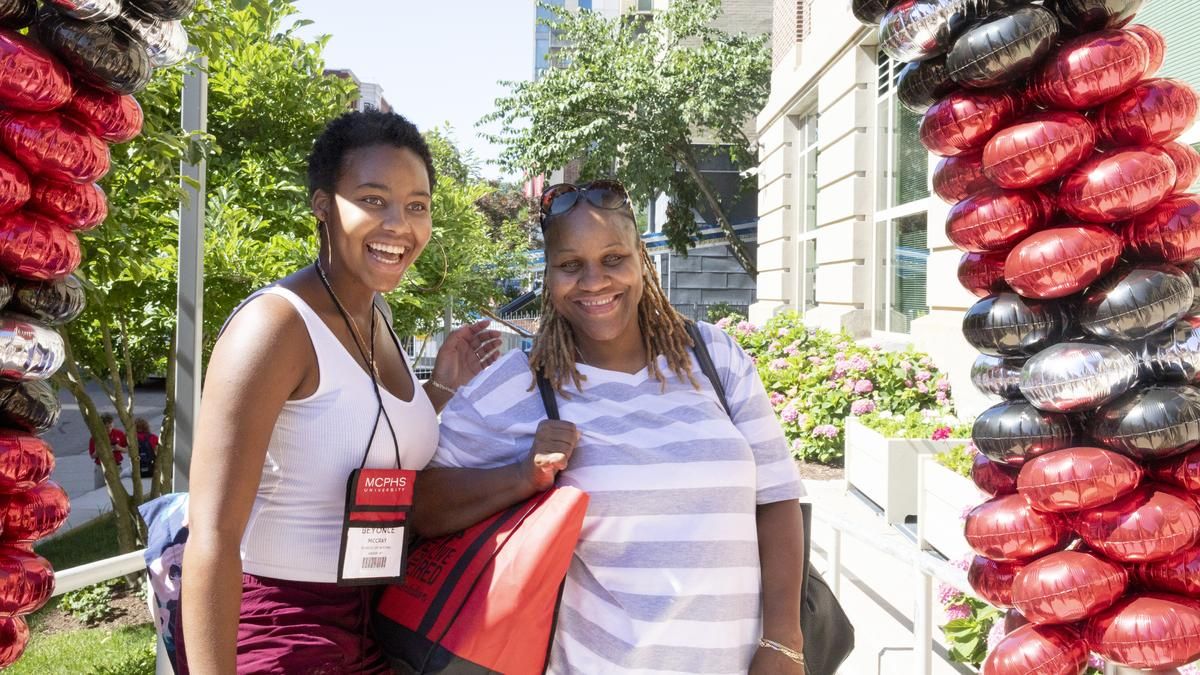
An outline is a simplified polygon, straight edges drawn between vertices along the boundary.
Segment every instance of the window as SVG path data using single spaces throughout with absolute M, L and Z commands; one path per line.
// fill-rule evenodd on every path
M 638 0 L 637 5 L 637 11 L 642 12 L 650 12 L 654 11 L 654 0 Z
M 876 114 L 874 273 L 875 300 L 873 304 L 874 329 L 885 332 L 908 333 L 914 320 L 929 313 L 926 300 L 928 248 L 928 154 L 919 139 L 920 116 L 909 111 L 898 103 L 895 88 L 901 64 L 890 59 L 880 51 L 878 63 L 878 91 Z
M 794 174 L 797 193 L 795 197 L 797 223 L 796 246 L 796 260 L 798 264 L 796 298 L 796 308 L 803 313 L 816 306 L 817 241 L 818 149 L 818 115 L 814 111 L 792 118 L 795 129 L 796 164 Z
M 757 220 L 757 190 L 753 181 L 743 183 L 741 174 L 742 168 L 735 163 L 728 146 L 702 145 L 693 145 L 693 151 L 696 158 L 698 168 L 716 192 L 719 201 L 724 208 L 731 225 L 735 226 Z M 698 203 L 698 210 L 702 221 L 710 225 L 717 225 L 716 215 L 702 198 Z

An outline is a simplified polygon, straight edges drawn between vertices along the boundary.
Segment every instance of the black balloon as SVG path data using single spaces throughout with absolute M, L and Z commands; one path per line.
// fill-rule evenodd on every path
M 955 36 L 971 22 L 996 10 L 1011 4 L 1012 0 L 904 0 L 889 10 L 880 23 L 880 47 L 889 57 L 902 62 L 928 59 L 944 53 L 951 47 Z
M 900 73 L 897 85 L 897 97 L 904 106 L 915 113 L 922 114 L 931 106 L 944 96 L 956 88 L 956 83 L 951 79 L 947 69 L 945 57 L 937 57 L 928 60 L 909 63 Z
M 0 273 L 0 310 L 3 310 L 11 300 L 13 296 L 13 288 L 7 277 Z
M 0 425 L 13 427 L 26 431 L 39 434 L 48 430 L 57 423 L 61 410 L 58 398 L 50 384 L 44 381 L 28 381 L 24 382 L 0 382 Z
M 1021 374 L 1025 359 L 1021 358 L 1008 358 L 981 354 L 976 358 L 970 373 L 973 385 L 981 392 L 1009 399 L 1021 398 L 1020 383 Z
M 1046 0 L 1046 6 L 1054 10 L 1060 19 L 1076 32 L 1081 33 L 1123 26 L 1131 21 L 1143 4 L 1143 0 Z
M 0 0 L 0 27 L 18 29 L 31 25 L 36 17 L 38 8 L 36 0 Z
M 46 4 L 54 6 L 64 14 L 78 20 L 93 22 L 99 22 L 108 21 L 115 18 L 120 14 L 122 6 L 121 0 L 46 0 Z
M 72 68 L 73 74 L 98 87 L 120 94 L 133 94 L 145 87 L 154 71 L 146 46 L 127 34 L 116 30 L 108 23 L 88 23 L 71 19 L 51 10 L 45 10 L 38 16 L 37 31 L 38 38 Z
M 1087 333 L 1104 339 L 1129 341 L 1142 339 L 1170 327 L 1184 315 L 1192 305 L 1195 289 L 1188 275 L 1175 266 L 1164 264 L 1140 264 L 1135 266 L 1119 268 L 1087 290 L 1079 307 L 1078 317 L 1081 326 Z
M 85 295 L 83 286 L 75 276 L 70 275 L 51 281 L 20 280 L 16 283 L 12 309 L 31 316 L 52 325 L 68 323 L 78 317 L 85 307 Z
M 1058 36 L 1059 26 L 1054 14 L 1040 6 L 1024 6 L 1007 15 L 996 18 L 971 28 L 956 40 L 947 57 L 947 70 L 955 81 L 965 86 L 980 88 L 992 87 L 1016 81 L 1027 74 L 1050 53 Z
M 125 0 L 128 5 L 135 7 L 156 18 L 163 20 L 177 20 L 185 18 L 189 15 L 197 4 L 197 0 Z
M 1009 466 L 1020 466 L 1028 459 L 1053 451 L 1073 446 L 1076 442 L 1076 434 L 1069 415 L 1042 411 L 1023 400 L 1002 402 L 986 410 L 977 417 L 973 426 L 972 439 L 978 449 L 991 460 Z
M 1185 319 L 1175 324 L 1172 328 L 1149 337 L 1137 345 L 1141 376 L 1146 380 L 1162 382 L 1181 382 L 1193 384 L 1200 383 L 1200 320 L 1192 319 Z
M 1190 450 L 1200 444 L 1200 391 L 1188 385 L 1173 386 L 1150 386 L 1130 392 L 1102 408 L 1092 419 L 1092 433 L 1096 440 L 1109 448 L 1126 454 L 1140 460 L 1150 460 L 1164 458 Z
M 963 333 L 968 342 L 980 352 L 997 356 L 1029 356 L 1064 338 L 1067 325 L 1067 319 L 1060 305 L 1050 301 L 1041 301 L 1025 298 L 1013 292 L 1002 292 L 982 299 L 966 311 L 963 321 Z
M 181 62 L 186 56 L 189 42 L 187 34 L 180 21 L 166 21 L 153 18 L 132 7 L 122 13 L 118 25 L 127 33 L 146 46 L 153 67 L 166 67 Z
M 866 25 L 874 27 L 878 25 L 883 17 L 891 6 L 896 4 L 897 0 L 852 0 L 851 5 L 851 10 L 856 19 Z

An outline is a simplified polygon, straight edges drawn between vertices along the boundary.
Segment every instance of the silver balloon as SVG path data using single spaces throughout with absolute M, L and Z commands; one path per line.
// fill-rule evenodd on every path
M 1112 345 L 1077 342 L 1067 342 L 1050 346 L 1029 359 L 1023 368 L 1020 380 L 1020 390 L 1027 400 L 1041 410 L 1052 412 L 1073 412 L 1094 409 L 1125 393 L 1138 381 L 1138 362 L 1128 349 Z
M 108 21 L 115 18 L 121 13 L 122 5 L 121 0 L 46 0 L 46 4 L 54 7 L 66 15 L 79 20 L 91 22 L 99 22 Z
M 1005 358 L 981 353 L 976 359 L 971 370 L 971 380 L 975 387 L 982 393 L 999 396 L 1008 399 L 1021 398 L 1020 383 L 1021 370 L 1025 360 L 1021 358 Z
M 880 25 L 880 47 L 893 59 L 904 62 L 928 59 L 946 52 L 952 44 L 955 37 L 973 20 L 1020 0 L 917 0 L 911 3 L 904 2 L 891 9 L 883 18 Z
M 65 362 L 64 342 L 58 333 L 36 321 L 15 315 L 0 315 L 0 378 L 20 381 L 49 379 Z
M 1175 266 L 1163 264 L 1139 264 L 1135 266 L 1119 268 L 1087 290 L 1079 307 L 1079 323 L 1086 332 L 1101 339 L 1129 341 L 1139 340 L 1166 329 L 1175 324 L 1191 307 L 1195 291 L 1189 276 Z
M 186 56 L 189 43 L 186 31 L 180 20 L 166 21 L 157 19 L 135 7 L 131 6 L 125 9 L 118 22 L 121 29 L 145 45 L 152 64 L 156 67 L 167 67 L 181 62 Z
M 45 432 L 57 424 L 61 411 L 61 406 L 54 390 L 47 381 L 8 382 L 0 381 L 0 424 L 39 434 Z
M 13 287 L 7 278 L 0 272 L 0 309 L 3 309 L 10 301 L 13 297 L 14 293 Z
M 1142 377 L 1148 380 L 1163 382 L 1182 382 L 1192 384 L 1200 383 L 1200 319 L 1184 319 L 1168 330 L 1156 334 L 1147 338 L 1138 345 L 1138 357 L 1140 361 Z
M 1025 400 L 1002 402 L 986 410 L 977 417 L 973 426 L 972 439 L 978 449 L 991 460 L 1010 466 L 1020 466 L 1028 459 L 1053 451 L 1070 447 L 1076 443 L 1076 433 L 1070 417 L 1064 414 L 1041 411 Z
M 1065 337 L 1068 321 L 1061 304 L 1050 301 L 1042 301 L 1025 298 L 1013 292 L 1003 292 L 981 299 L 964 314 L 962 328 L 964 336 L 973 347 L 986 354 L 1001 356 L 1029 356 L 1052 344 L 1059 342 Z
M 1193 302 L 1187 313 L 1188 316 L 1200 314 L 1200 260 L 1186 265 L 1184 270 L 1188 275 L 1193 285 L 1194 291 Z
M 1154 460 L 1185 452 L 1200 444 L 1200 391 L 1189 385 L 1151 386 L 1130 392 L 1102 408 L 1092 419 L 1092 435 L 1103 445 L 1141 460 Z

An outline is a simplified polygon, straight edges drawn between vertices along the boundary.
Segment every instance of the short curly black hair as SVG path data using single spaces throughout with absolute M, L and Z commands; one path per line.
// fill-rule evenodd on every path
M 431 191 L 436 183 L 436 174 L 430 149 L 415 125 L 399 114 L 369 110 L 348 112 L 332 120 L 316 140 L 308 160 L 307 179 L 310 198 L 319 189 L 332 193 L 346 154 L 355 149 L 375 145 L 388 145 L 411 150 L 423 160 L 427 170 Z

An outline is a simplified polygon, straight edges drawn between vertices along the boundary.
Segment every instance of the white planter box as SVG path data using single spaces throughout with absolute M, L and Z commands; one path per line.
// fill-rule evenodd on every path
M 963 535 L 963 513 L 984 501 L 988 498 L 977 489 L 972 480 L 956 473 L 937 463 L 931 455 L 918 459 L 919 482 L 922 491 L 919 496 L 918 513 L 918 537 L 925 541 L 927 547 L 932 547 L 951 561 L 961 559 L 973 554 Z
M 966 442 L 962 439 L 939 441 L 920 439 L 886 438 L 879 433 L 864 426 L 854 417 L 848 417 L 845 428 L 845 474 L 847 482 L 883 510 L 883 515 L 889 524 L 904 523 L 908 517 L 916 517 L 918 502 L 917 479 L 917 461 L 919 457 L 939 453 Z

